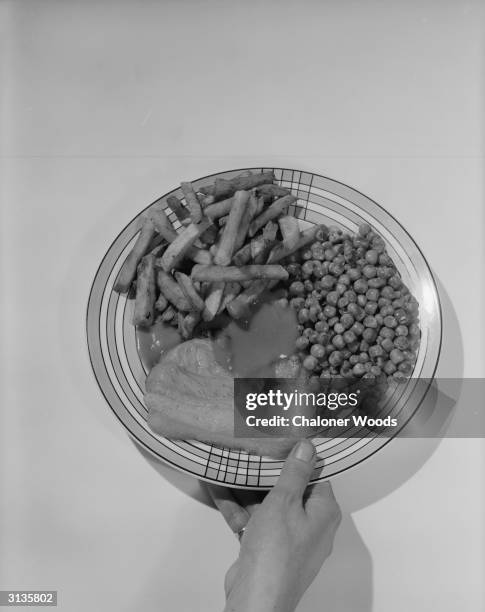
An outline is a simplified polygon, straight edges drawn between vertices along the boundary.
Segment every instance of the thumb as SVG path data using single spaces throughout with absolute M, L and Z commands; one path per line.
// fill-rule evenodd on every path
M 287 459 L 284 465 L 279 478 L 273 490 L 277 493 L 282 494 L 293 499 L 301 499 L 310 479 L 315 463 L 315 450 L 314 446 L 310 440 L 304 439 L 296 444 Z

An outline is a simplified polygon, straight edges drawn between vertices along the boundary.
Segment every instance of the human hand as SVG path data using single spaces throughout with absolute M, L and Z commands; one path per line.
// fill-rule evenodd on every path
M 261 493 L 232 491 L 219 487 L 209 486 L 212 497 L 233 531 L 238 534 L 244 527 L 239 557 L 227 572 L 225 581 L 226 601 L 225 612 L 293 612 L 303 594 L 315 577 L 331 551 L 335 534 L 341 519 L 341 514 L 329 482 L 319 483 L 307 489 L 315 462 L 315 448 L 309 440 L 302 440 L 294 447 L 285 463 L 277 484 L 263 499 Z

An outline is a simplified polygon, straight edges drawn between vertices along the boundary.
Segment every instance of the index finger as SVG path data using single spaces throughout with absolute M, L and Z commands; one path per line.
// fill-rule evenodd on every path
M 267 494 L 267 491 L 239 490 L 234 490 L 232 493 L 238 502 L 248 513 L 251 516 L 258 507 L 260 506 Z
M 228 488 L 207 483 L 206 486 L 214 503 L 221 513 L 231 530 L 237 535 L 246 526 L 250 517 L 249 513 L 237 502 L 230 489 Z

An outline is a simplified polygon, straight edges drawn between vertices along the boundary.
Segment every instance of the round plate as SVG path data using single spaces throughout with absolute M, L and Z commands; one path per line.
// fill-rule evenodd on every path
M 113 290 L 115 279 L 136 238 L 139 228 L 141 211 L 121 232 L 112 244 L 101 262 L 90 292 L 87 314 L 87 335 L 90 358 L 97 381 L 110 407 L 133 438 L 155 456 L 177 469 L 204 480 L 239 488 L 267 489 L 274 485 L 284 462 L 194 441 L 169 440 L 151 432 L 146 423 L 147 410 L 143 402 L 144 385 L 147 375 L 137 351 L 135 327 L 131 324 L 133 301 Z M 274 170 L 277 183 L 292 190 L 299 199 L 291 210 L 304 227 L 313 224 L 337 225 L 355 233 L 360 223 L 367 222 L 383 237 L 388 251 L 413 295 L 418 299 L 422 336 L 414 370 L 408 382 L 400 385 L 386 401 L 391 415 L 406 415 L 405 422 L 410 419 L 421 403 L 427 390 L 427 385 L 417 384 L 419 379 L 433 379 L 439 357 L 442 329 L 439 297 L 431 271 L 418 246 L 395 218 L 368 197 L 340 182 L 315 174 L 298 170 L 275 168 L 249 168 L 253 171 Z M 315 440 L 318 456 L 315 483 L 355 466 L 381 449 L 391 439 L 377 436 Z M 248 169 L 237 169 L 193 180 L 195 189 L 219 177 L 228 179 Z M 184 199 L 179 188 L 164 195 L 163 200 L 172 195 Z M 179 226 L 175 216 L 170 213 L 174 226 Z

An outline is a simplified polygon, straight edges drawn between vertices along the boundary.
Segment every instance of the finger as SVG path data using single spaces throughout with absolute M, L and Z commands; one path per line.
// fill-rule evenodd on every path
M 330 482 L 326 481 L 311 486 L 308 491 L 308 497 L 305 504 L 305 509 L 309 517 L 318 521 L 324 522 L 330 520 L 338 524 L 341 519 L 341 511 L 333 492 Z
M 237 502 L 251 515 L 252 515 L 256 508 L 261 504 L 265 497 L 267 493 L 266 491 L 238 490 L 235 490 L 233 494 Z
M 245 509 L 240 506 L 234 497 L 231 490 L 228 488 L 210 484 L 206 484 L 207 488 L 214 503 L 223 516 L 226 522 L 232 531 L 237 534 L 242 529 L 246 526 L 249 520 L 249 514 Z
M 296 444 L 287 459 L 284 465 L 279 478 L 273 490 L 276 493 L 283 494 L 293 499 L 297 499 L 302 500 L 304 491 L 308 484 L 315 464 L 315 448 L 310 440 L 304 439 Z

